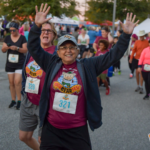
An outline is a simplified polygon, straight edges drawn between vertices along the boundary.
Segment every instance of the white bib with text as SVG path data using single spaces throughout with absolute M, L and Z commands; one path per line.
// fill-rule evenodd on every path
M 18 63 L 19 59 L 19 55 L 15 54 L 9 54 L 8 58 L 9 62 L 14 63 Z
M 71 114 L 75 114 L 76 113 L 76 109 L 77 105 L 78 96 L 69 94 L 62 93 L 56 92 L 55 93 L 53 105 L 53 109 L 57 111 Z
M 25 88 L 25 92 L 36 94 L 38 94 L 39 91 L 40 79 L 35 78 L 27 77 Z
M 146 71 L 150 71 L 150 65 L 146 64 L 144 66 L 144 70 Z

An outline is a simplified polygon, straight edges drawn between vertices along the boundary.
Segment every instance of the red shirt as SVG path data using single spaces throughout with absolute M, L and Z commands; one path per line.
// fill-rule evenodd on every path
M 104 54 L 108 52 L 108 50 L 103 51 L 102 52 L 99 48 L 95 55 L 96 56 L 104 55 Z M 108 70 L 106 70 L 101 73 L 103 74 L 107 74 L 108 72 Z
M 39 105 L 40 98 L 42 91 L 44 83 L 45 78 L 45 74 L 46 74 L 42 69 L 34 60 L 31 56 L 26 66 L 26 71 L 27 77 L 37 78 L 40 79 L 39 91 L 38 94 L 28 93 L 27 92 L 27 96 L 30 102 L 31 102 L 35 105 Z M 55 50 L 55 46 L 52 46 L 48 48 L 44 48 L 44 50 L 51 54 L 53 54 Z
M 93 42 L 97 44 L 97 49 L 99 49 L 98 43 L 100 39 L 101 40 L 103 40 L 101 39 L 106 40 L 108 41 L 108 37 L 106 38 L 101 37 L 103 36 L 98 36 L 95 41 L 96 42 Z M 110 50 L 112 45 L 110 43 L 108 49 Z
M 57 128 L 62 129 L 66 129 L 78 127 L 85 125 L 87 121 L 86 112 L 86 101 L 85 97 L 84 90 L 81 78 L 77 69 L 77 64 L 76 62 L 72 63 L 74 64 L 68 65 L 63 64 L 53 80 L 51 85 L 50 88 L 50 102 L 48 114 L 47 118 L 51 125 Z M 76 111 L 76 113 L 74 114 L 65 113 L 54 110 L 53 109 L 53 104 L 54 100 L 55 92 L 57 92 L 69 94 L 78 96 Z M 65 72 L 65 77 L 64 75 Z

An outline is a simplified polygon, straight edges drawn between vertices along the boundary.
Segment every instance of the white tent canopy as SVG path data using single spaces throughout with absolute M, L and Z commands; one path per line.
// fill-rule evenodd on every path
M 148 18 L 145 20 L 137 26 L 135 28 L 133 32 L 134 34 L 138 34 L 140 30 L 145 30 L 146 33 L 149 33 L 150 31 L 150 18 Z
M 79 21 L 72 20 L 71 18 L 67 17 L 63 17 L 62 19 L 58 17 L 54 16 L 53 17 L 49 15 L 48 17 L 47 15 L 47 18 L 52 17 L 52 19 L 50 21 L 54 23 L 62 24 L 75 25 L 79 25 Z

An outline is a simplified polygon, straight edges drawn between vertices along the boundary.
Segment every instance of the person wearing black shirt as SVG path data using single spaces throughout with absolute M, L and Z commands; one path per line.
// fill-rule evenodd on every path
M 25 57 L 24 53 L 28 52 L 27 51 L 27 42 L 24 36 L 20 35 L 19 32 L 19 23 L 16 21 L 12 21 L 10 24 L 9 28 L 11 35 L 6 36 L 6 37 L 3 43 L 2 50 L 3 53 L 7 52 L 7 57 L 5 69 L 8 75 L 10 90 L 12 100 L 9 106 L 9 108 L 16 106 L 16 109 L 18 109 L 20 108 L 21 98 L 21 88 L 22 74 L 22 70 L 25 59 Z M 17 107 L 16 104 L 16 96 L 18 100 L 17 103 Z

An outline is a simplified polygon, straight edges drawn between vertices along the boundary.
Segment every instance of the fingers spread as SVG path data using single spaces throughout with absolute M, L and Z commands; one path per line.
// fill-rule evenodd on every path
M 136 16 L 135 14 L 132 20 L 132 23 L 134 23 Z
M 129 19 L 129 13 L 127 13 L 126 20 L 127 22 Z
M 50 6 L 49 6 L 45 13 L 48 14 L 49 10 L 50 10 Z
M 36 13 L 38 13 L 38 6 L 35 6 Z
M 132 21 L 132 17 L 133 13 L 131 13 L 130 16 L 129 20 L 130 18 L 130 21 Z
M 44 7 L 43 12 L 45 12 L 47 7 L 47 2 Z
M 42 3 L 40 9 L 40 11 L 41 13 L 43 9 L 43 5 L 45 4 Z
M 135 26 L 139 23 L 139 19 L 134 25 Z
M 50 20 L 51 19 L 53 18 L 48 18 L 44 21 L 46 22 Z

